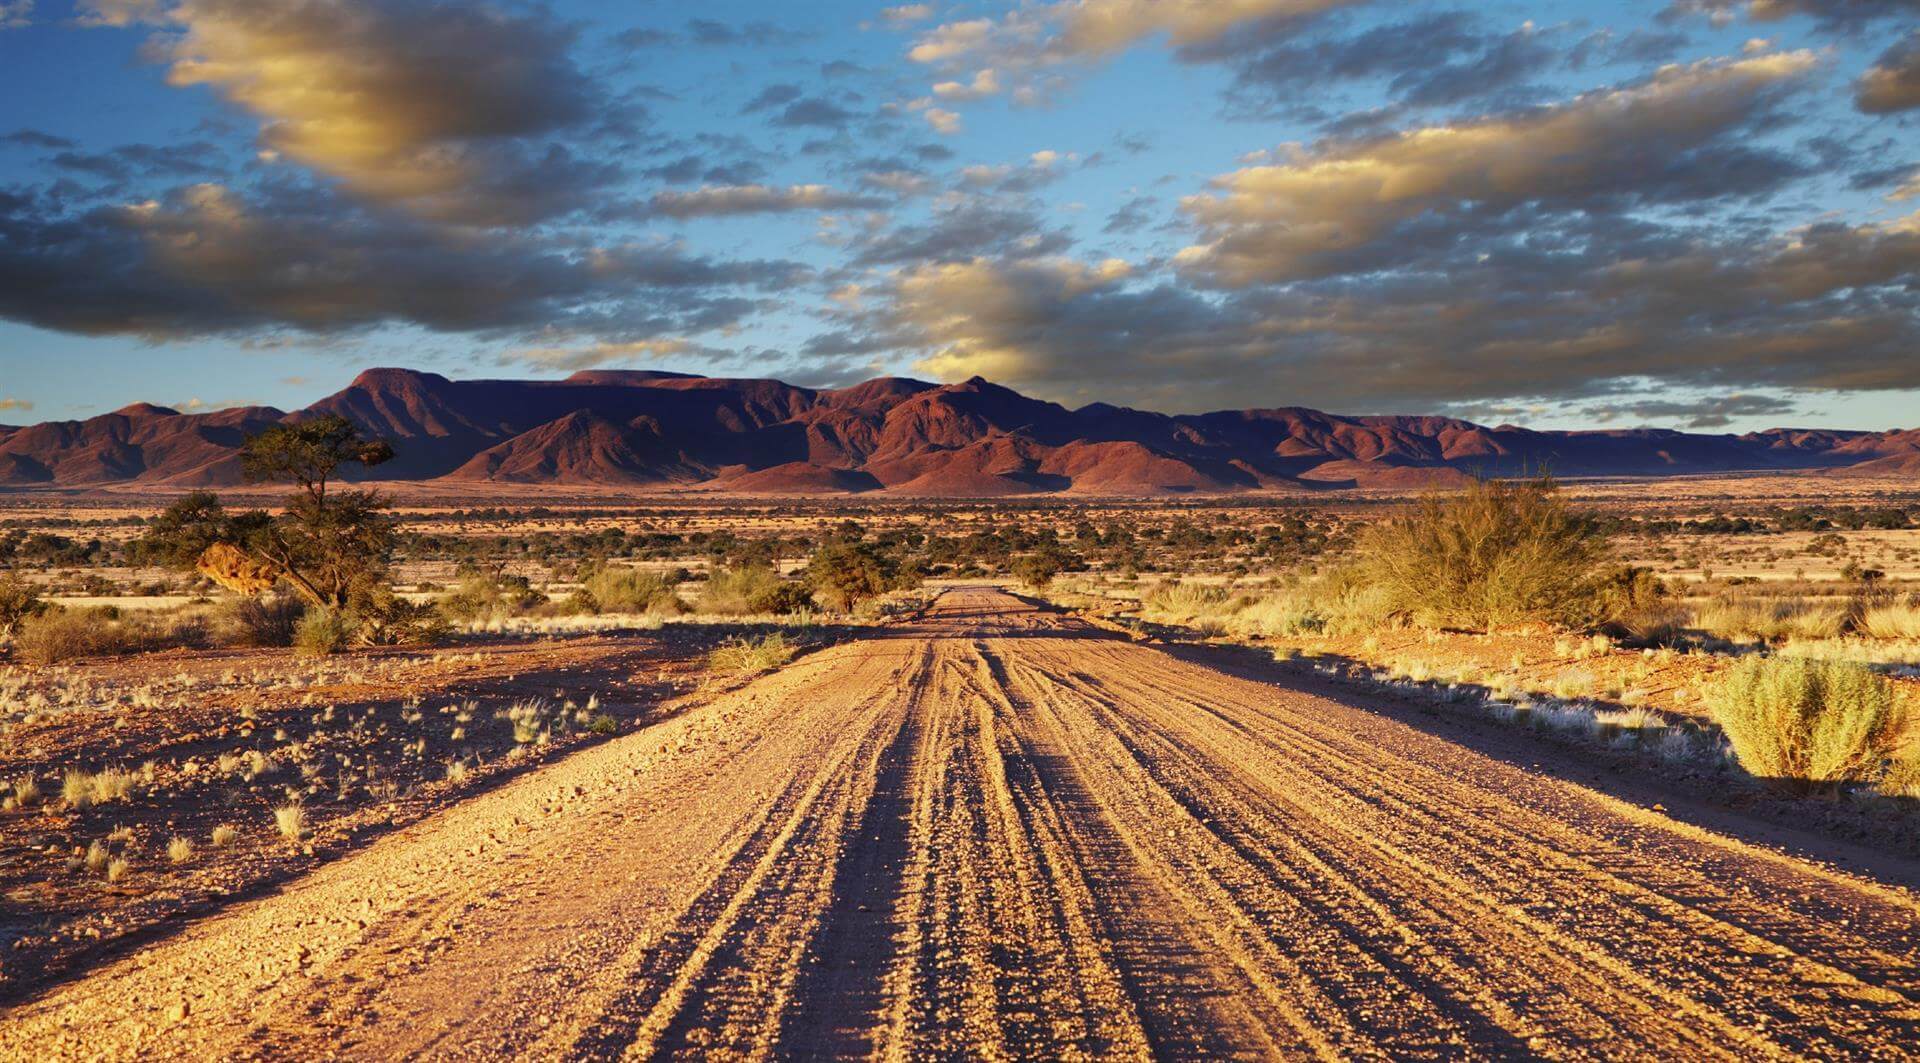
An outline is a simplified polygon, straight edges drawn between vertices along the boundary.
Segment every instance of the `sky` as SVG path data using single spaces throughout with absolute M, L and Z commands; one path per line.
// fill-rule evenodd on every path
M 0 0 L 0 424 L 80 418 L 147 400 L 190 411 L 249 403 L 298 409 L 382 364 L 468 377 L 561 377 L 584 368 L 656 368 L 834 387 L 881 375 L 992 380 L 1072 407 L 1096 401 L 1174 412 L 1303 405 L 1343 413 L 1433 413 L 1545 428 L 1651 426 L 1731 433 L 1784 425 L 1877 429 L 1920 426 L 1920 0 L 1079 0 L 979 3 L 314 0 Z

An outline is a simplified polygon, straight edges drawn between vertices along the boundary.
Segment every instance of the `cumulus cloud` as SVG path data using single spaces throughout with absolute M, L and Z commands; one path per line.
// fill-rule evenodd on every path
M 289 0 L 269 5 L 242 0 L 182 0 L 169 6 L 116 4 L 97 7 L 97 17 L 108 21 L 157 20 L 165 30 L 151 41 L 175 86 L 206 85 L 263 120 L 262 139 L 273 151 L 330 175 L 363 197 L 443 220 L 483 224 L 521 224 L 567 211 L 618 176 L 615 167 L 583 158 L 557 137 L 604 117 L 605 100 L 569 57 L 574 32 L 538 9 L 514 12 L 488 5 L 370 0 Z
M 736 26 L 708 19 L 693 19 L 686 24 L 686 37 L 694 43 L 709 47 L 768 46 L 790 45 L 806 41 L 810 37 L 806 33 L 787 29 L 766 21 L 752 21 Z
M 773 121 L 774 125 L 792 128 L 812 127 L 834 129 L 843 129 L 858 117 L 855 113 L 828 100 L 817 97 L 801 97 L 795 99 L 779 110 Z
M 32 401 L 13 398 L 0 398 L 0 412 L 31 411 L 35 405 Z
M 706 186 L 687 192 L 669 191 L 660 193 L 651 198 L 650 209 L 653 214 L 680 219 L 808 210 L 869 209 L 887 205 L 887 200 L 838 191 L 824 185 L 814 184 L 775 187 L 758 184 L 724 186 Z
M 510 333 L 557 325 L 617 338 L 719 327 L 736 323 L 757 305 L 752 292 L 789 285 L 804 273 L 796 265 L 767 261 L 726 262 L 691 254 L 677 244 L 650 242 L 560 247 L 535 236 L 440 228 L 401 216 L 380 216 L 317 191 L 284 190 L 267 201 L 255 201 L 215 183 L 187 187 L 162 200 L 61 215 L 26 197 L 0 195 L 0 317 L 50 329 L 87 334 L 130 334 L 159 339 L 280 329 L 330 334 L 385 324 L 407 324 L 443 332 Z
M 926 3 L 915 3 L 894 6 L 882 9 L 881 18 L 890 25 L 901 26 L 925 20 L 933 16 L 933 5 Z
M 945 135 L 953 135 L 961 131 L 962 119 L 958 113 L 937 107 L 930 107 L 924 111 L 923 115 L 927 123 L 938 133 Z
M 1092 62 L 1111 57 L 1147 39 L 1159 37 L 1195 59 L 1216 50 L 1236 51 L 1257 43 L 1264 35 L 1250 32 L 1255 26 L 1283 26 L 1360 0 L 1059 0 L 1020 7 L 1000 18 L 978 18 L 946 22 L 930 28 L 915 41 L 907 53 L 912 60 L 948 71 L 968 66 L 1010 72 L 1021 84 L 1015 99 L 1029 103 L 1060 81 L 1043 73 L 1048 68 Z
M 976 100 L 997 94 L 1001 89 L 996 71 L 990 67 L 977 72 L 970 82 L 949 81 L 937 83 L 932 87 L 933 94 L 941 100 L 956 102 Z
M 1804 51 L 1665 67 L 1642 84 L 1583 95 L 1559 106 L 1406 132 L 1378 139 L 1326 144 L 1279 163 L 1246 167 L 1215 180 L 1218 191 L 1186 198 L 1182 208 L 1203 227 L 1204 241 L 1181 251 L 1178 261 L 1193 275 L 1225 286 L 1275 282 L 1376 267 L 1382 241 L 1429 212 L 1470 210 L 1495 213 L 1536 202 L 1580 207 L 1612 197 L 1644 202 L 1711 198 L 1768 188 L 1796 171 L 1793 163 L 1739 144 L 1731 135 L 1768 113 L 1783 88 L 1796 84 L 1817 64 L 1813 53 Z
M 47 149 L 71 149 L 77 147 L 77 142 L 71 139 L 32 129 L 21 129 L 0 137 L 0 143 L 23 147 Z
M 939 63 L 986 53 L 1006 54 L 1023 64 L 1105 57 L 1124 50 L 1149 37 L 1164 35 L 1174 46 L 1193 46 L 1210 42 L 1253 21 L 1304 17 L 1343 5 L 1350 0 L 1065 0 L 1014 11 L 1000 20 L 978 19 L 945 23 L 930 30 L 910 49 L 909 56 L 918 62 Z
M 31 18 L 34 7 L 34 0 L 0 0 L 0 30 L 22 28 L 31 24 Z
M 1856 87 L 1855 103 L 1861 111 L 1873 114 L 1883 114 L 1920 108 L 1920 30 L 1915 30 L 1886 50 L 1862 76 Z

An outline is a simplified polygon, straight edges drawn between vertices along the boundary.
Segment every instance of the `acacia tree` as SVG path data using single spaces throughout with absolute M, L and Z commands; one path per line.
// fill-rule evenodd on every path
M 10 636 L 19 623 L 41 610 L 43 606 L 36 589 L 32 584 L 11 573 L 0 574 L 0 638 Z
M 235 551 L 275 580 L 282 580 L 310 604 L 331 611 L 344 611 L 375 596 L 394 542 L 394 526 L 387 514 L 388 500 L 377 491 L 331 487 L 345 465 L 372 467 L 393 457 L 393 449 L 385 442 L 367 439 L 344 417 L 332 415 L 309 421 L 277 425 L 247 440 L 241 452 L 242 469 L 250 482 L 290 482 L 296 487 L 277 516 L 258 509 L 229 514 L 213 492 L 195 492 L 181 498 L 152 522 L 141 544 L 146 555 L 178 568 L 196 568 L 219 546 Z

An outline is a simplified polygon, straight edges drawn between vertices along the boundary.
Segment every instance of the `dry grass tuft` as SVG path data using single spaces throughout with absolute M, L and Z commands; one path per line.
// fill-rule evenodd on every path
M 708 670 L 713 673 L 732 676 L 752 675 L 779 667 L 792 659 L 798 649 L 782 633 L 776 632 L 755 640 L 742 639 L 732 640 L 711 652 L 708 658 Z
M 1740 598 L 1721 598 L 1699 606 L 1694 612 L 1693 627 L 1711 636 L 1736 641 L 1748 640 L 1773 643 L 1791 639 L 1823 639 L 1837 637 L 1846 626 L 1850 610 L 1844 603 L 1819 602 L 1794 598 L 1766 599 Z
M 1907 602 L 1869 607 L 1858 616 L 1856 627 L 1860 633 L 1872 638 L 1886 640 L 1920 640 L 1920 603 Z
M 304 808 L 297 801 L 276 807 L 273 811 L 277 830 L 281 836 L 289 840 L 298 841 L 306 831 L 307 826 Z

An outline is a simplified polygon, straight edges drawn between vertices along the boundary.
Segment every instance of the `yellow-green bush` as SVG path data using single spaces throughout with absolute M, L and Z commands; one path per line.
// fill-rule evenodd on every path
M 1411 513 L 1373 525 L 1359 539 L 1358 566 L 1366 581 L 1379 588 L 1396 609 L 1423 623 L 1484 629 L 1522 622 L 1584 622 L 1591 617 L 1607 547 L 1605 535 L 1596 521 L 1570 507 L 1550 480 L 1524 482 L 1478 481 L 1458 492 L 1428 494 Z
M 1756 776 L 1806 787 L 1822 787 L 1875 778 L 1884 770 L 1903 735 L 1910 706 L 1889 680 L 1862 665 L 1841 661 L 1751 656 L 1740 661 L 1709 687 L 1708 703 L 1744 769 Z

